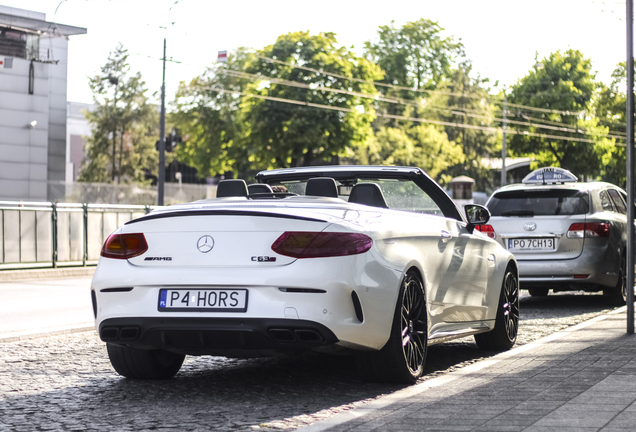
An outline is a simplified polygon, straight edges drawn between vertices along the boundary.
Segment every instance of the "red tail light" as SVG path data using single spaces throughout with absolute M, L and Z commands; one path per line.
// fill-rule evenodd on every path
M 475 229 L 481 232 L 489 237 L 494 239 L 496 238 L 496 234 L 492 225 L 484 224 L 480 225 L 475 225 Z
M 594 222 L 592 223 L 575 223 L 571 225 L 566 235 L 567 238 L 584 238 L 605 237 L 609 237 L 610 233 L 610 223 L 606 222 Z
M 105 242 L 101 251 L 101 256 L 109 258 L 122 259 L 128 259 L 142 254 L 148 250 L 148 246 L 144 234 L 140 233 L 133 233 L 131 234 L 111 234 Z
M 298 258 L 310 258 L 344 256 L 364 253 L 369 250 L 373 243 L 372 239 L 365 234 L 355 233 L 311 232 L 285 232 L 274 242 L 271 248 L 275 252 L 282 255 Z

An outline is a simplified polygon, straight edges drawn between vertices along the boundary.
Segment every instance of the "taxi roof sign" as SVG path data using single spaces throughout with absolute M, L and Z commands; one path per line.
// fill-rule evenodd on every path
M 575 182 L 579 179 L 569 171 L 558 167 L 545 167 L 536 170 L 527 175 L 522 181 L 522 183 L 526 184 L 539 183 L 541 184 L 556 183 Z

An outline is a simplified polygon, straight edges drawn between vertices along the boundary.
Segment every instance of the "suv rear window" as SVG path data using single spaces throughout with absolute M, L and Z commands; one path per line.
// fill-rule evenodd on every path
M 492 216 L 544 216 L 584 214 L 588 212 L 589 206 L 589 197 L 587 192 L 576 190 L 552 189 L 544 189 L 540 190 L 508 191 L 494 194 L 487 206 Z

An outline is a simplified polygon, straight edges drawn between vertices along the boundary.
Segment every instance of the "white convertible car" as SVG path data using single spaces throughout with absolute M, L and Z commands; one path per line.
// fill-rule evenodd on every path
M 106 241 L 91 285 L 96 328 L 115 370 L 125 377 L 141 379 L 165 379 L 177 374 L 186 355 L 217 355 L 231 357 L 260 357 L 310 350 L 327 353 L 349 352 L 355 355 L 361 373 L 369 380 L 413 383 L 423 373 L 428 345 L 472 334 L 483 349 L 506 350 L 516 342 L 519 314 L 517 264 L 513 255 L 474 227 L 487 222 L 490 216 L 485 206 L 467 205 L 463 214 L 440 187 L 419 168 L 371 166 L 332 166 L 272 170 L 257 174 L 257 184 L 247 186 L 243 180 L 224 180 L 218 185 L 217 198 L 163 208 L 121 226 Z

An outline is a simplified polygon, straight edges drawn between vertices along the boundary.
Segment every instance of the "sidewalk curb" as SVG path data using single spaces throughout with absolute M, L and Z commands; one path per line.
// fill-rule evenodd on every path
M 0 282 L 12 282 L 31 279 L 44 279 L 57 278 L 80 277 L 92 277 L 97 266 L 91 266 L 89 267 L 77 267 L 38 269 L 14 270 L 0 270 Z
M 0 335 L 0 343 L 14 342 L 45 337 L 68 334 L 91 331 L 95 331 L 95 324 L 83 323 L 67 326 L 47 329 L 35 330 L 11 333 L 4 335 Z
M 515 356 L 538 347 L 547 343 L 561 338 L 571 333 L 608 318 L 613 315 L 626 312 L 627 306 L 623 306 L 615 310 L 547 336 L 535 341 L 496 355 L 439 377 L 403 389 L 347 411 L 342 412 L 324 420 L 296 429 L 297 431 L 310 432 L 321 432 L 336 426 L 356 419 L 382 409 L 402 399 L 414 396 L 432 388 L 437 387 L 486 368 L 497 363 L 502 359 Z

